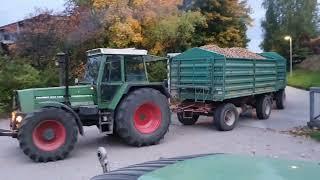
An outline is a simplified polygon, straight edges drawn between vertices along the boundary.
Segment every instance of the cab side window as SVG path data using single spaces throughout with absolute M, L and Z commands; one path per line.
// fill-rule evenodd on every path
M 121 57 L 119 56 L 108 56 L 104 71 L 103 80 L 101 81 L 106 82 L 116 82 L 121 81 Z
M 132 56 L 126 56 L 124 57 L 125 65 L 125 78 L 127 82 L 134 81 L 145 81 L 147 80 L 145 72 L 144 62 L 143 60 L 143 56 L 134 56 L 130 55 Z

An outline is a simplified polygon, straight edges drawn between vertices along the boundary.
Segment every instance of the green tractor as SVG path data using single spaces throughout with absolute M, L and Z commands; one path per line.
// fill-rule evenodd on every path
M 145 146 L 157 144 L 164 136 L 168 130 L 170 122 L 170 112 L 168 100 L 169 94 L 164 83 L 151 83 L 148 79 L 146 63 L 154 58 L 148 55 L 146 50 L 128 49 L 95 49 L 87 52 L 88 59 L 84 78 L 79 81 L 76 86 L 68 86 L 68 57 L 60 55 L 60 59 L 65 68 L 65 85 L 60 87 L 28 89 L 22 90 L 17 90 L 14 100 L 14 109 L 10 125 L 11 131 L 1 130 L 0 135 L 5 136 L 11 136 L 18 139 L 21 148 L 26 155 L 36 162 L 44 162 L 60 160 L 66 158 L 77 142 L 78 134 L 84 135 L 83 126 L 96 126 L 102 134 L 107 135 L 116 134 L 122 138 L 127 144 L 135 146 Z

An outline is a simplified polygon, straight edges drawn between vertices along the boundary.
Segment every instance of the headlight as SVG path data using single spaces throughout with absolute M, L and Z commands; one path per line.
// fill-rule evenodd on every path
M 17 116 L 16 119 L 17 122 L 20 123 L 22 122 L 23 118 L 22 116 Z
M 14 111 L 13 113 L 12 111 L 11 118 L 12 123 L 18 123 L 19 124 L 23 121 L 24 115 L 23 113 L 20 113 L 16 111 Z

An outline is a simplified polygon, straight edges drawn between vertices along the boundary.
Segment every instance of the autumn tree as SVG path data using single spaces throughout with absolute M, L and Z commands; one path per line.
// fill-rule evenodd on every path
M 183 1 L 177 0 L 148 0 L 150 1 L 142 0 L 117 0 L 113 1 L 93 0 L 91 2 L 96 13 L 103 14 L 101 18 L 105 28 L 104 31 L 105 46 L 118 48 L 131 47 L 145 48 L 151 50 L 152 53 L 157 54 L 163 54 L 168 51 L 184 50 L 188 47 L 191 47 L 191 40 L 190 36 L 195 32 L 194 27 L 203 23 L 203 19 L 199 13 L 186 13 L 178 10 L 178 6 Z M 177 40 L 184 41 L 180 44 Z
M 58 27 L 60 22 L 63 21 L 63 17 L 59 16 L 52 15 L 52 13 L 48 11 L 44 11 L 46 12 L 41 12 L 33 17 L 22 22 L 23 26 L 20 33 L 17 38 L 16 46 L 15 50 L 17 55 L 22 57 L 26 57 L 30 59 L 32 64 L 33 65 L 39 68 L 42 68 L 48 64 L 47 60 L 53 57 L 57 50 L 57 48 L 61 42 L 62 39 L 59 38 L 60 30 Z
M 77 77 L 81 77 L 81 74 L 83 74 L 84 65 L 86 62 L 86 50 L 92 49 L 100 47 L 104 47 L 104 27 L 101 21 L 100 15 L 94 11 L 90 5 L 87 5 L 86 1 L 81 1 L 81 4 L 69 3 L 67 5 L 65 14 L 68 18 L 64 36 L 63 35 L 64 40 L 62 46 L 62 50 L 70 52 L 71 60 L 71 66 L 72 74 L 71 74 L 73 78 Z

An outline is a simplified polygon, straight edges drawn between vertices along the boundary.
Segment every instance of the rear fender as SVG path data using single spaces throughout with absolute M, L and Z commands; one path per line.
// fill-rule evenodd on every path
M 67 112 L 71 113 L 74 117 L 76 121 L 79 131 L 79 133 L 83 136 L 84 134 L 83 125 L 79 116 L 73 109 L 66 105 L 62 103 L 58 102 L 44 102 L 40 103 L 41 108 L 49 108 L 47 107 L 55 108 L 59 108 L 65 110 Z
M 147 85 L 143 84 L 139 85 L 135 84 L 133 85 L 129 85 L 126 90 L 125 94 L 127 94 L 137 89 L 144 88 L 151 88 L 155 89 L 159 91 L 168 98 L 172 97 L 171 96 L 167 89 L 164 85 L 165 84 L 156 84 L 152 85 L 154 84 Z

